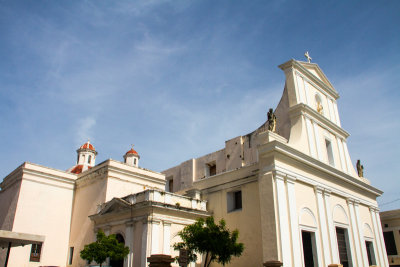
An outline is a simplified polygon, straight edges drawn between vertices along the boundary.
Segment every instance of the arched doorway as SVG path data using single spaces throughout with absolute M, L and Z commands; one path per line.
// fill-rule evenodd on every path
M 110 266 L 113 267 L 123 267 L 124 265 L 124 259 L 118 260 L 114 260 L 110 259 Z M 116 234 L 116 239 L 117 239 L 119 243 L 125 244 L 125 242 L 124 237 L 120 234 Z

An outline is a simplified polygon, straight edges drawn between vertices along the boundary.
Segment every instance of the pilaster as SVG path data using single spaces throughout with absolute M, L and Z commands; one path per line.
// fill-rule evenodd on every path
M 171 231 L 171 223 L 169 222 L 164 221 L 163 224 L 163 254 L 169 255 L 171 254 L 170 249 Z
M 357 226 L 359 235 L 361 252 L 362 252 L 362 257 L 364 266 L 369 266 L 367 253 L 366 250 L 364 236 L 360 219 L 359 210 L 359 201 L 355 201 L 354 204 L 355 213 Z
M 292 258 L 290 238 L 289 231 L 286 229 L 290 229 L 288 212 L 287 209 L 288 204 L 287 202 L 285 186 L 285 180 L 284 176 L 280 173 L 274 173 L 274 178 L 276 186 L 276 193 L 279 216 L 279 228 L 281 249 L 281 253 L 282 261 L 284 266 L 292 266 Z
M 330 246 L 328 237 L 327 224 L 327 219 L 325 211 L 323 196 L 323 188 L 315 185 L 314 190 L 316 195 L 318 211 L 319 217 L 318 215 L 319 221 L 320 229 L 322 240 L 323 250 L 324 266 L 329 264 L 332 263 L 330 251 Z
M 286 182 L 287 188 L 289 213 L 290 217 L 291 232 L 292 242 L 293 264 L 294 267 L 300 266 L 302 265 L 301 258 L 300 250 L 299 249 L 301 246 L 299 238 L 299 233 L 298 218 L 296 210 L 296 206 L 295 185 L 296 178 L 288 175 L 286 178 Z
M 156 254 L 160 254 L 159 246 L 160 234 L 160 221 L 154 220 L 153 220 L 149 222 L 151 225 L 151 255 Z
M 377 247 L 376 250 L 377 250 L 377 254 L 376 254 L 379 267 L 380 266 L 384 266 L 383 253 L 382 246 L 379 233 L 377 224 L 376 219 L 375 212 L 376 208 L 374 207 L 369 207 L 371 219 L 373 226 L 374 235 L 375 243 Z
M 125 266 L 128 267 L 133 267 L 133 253 L 134 229 L 134 223 L 132 222 L 128 222 L 127 224 L 126 222 L 125 239 L 126 244 L 129 248 L 129 253 L 125 260 Z
M 144 220 L 142 224 L 142 236 L 141 255 L 141 267 L 146 267 L 146 260 L 148 255 L 147 255 L 148 248 L 147 250 L 148 244 L 148 221 L 146 220 Z
M 356 200 L 348 198 L 350 199 L 347 199 L 347 202 L 349 210 L 351 225 L 352 239 L 354 240 L 355 254 L 357 263 L 356 266 L 361 266 L 363 265 L 363 261 L 362 259 L 360 243 L 356 220 L 355 216 L 354 207 L 354 201 Z
M 330 191 L 325 189 L 323 193 L 325 202 L 326 218 L 327 216 L 328 230 L 330 239 L 331 255 L 332 259 L 331 257 L 333 263 L 337 263 L 340 261 L 339 256 L 337 245 L 336 234 L 335 228 L 333 223 L 332 212 L 330 204 L 330 197 L 331 193 Z

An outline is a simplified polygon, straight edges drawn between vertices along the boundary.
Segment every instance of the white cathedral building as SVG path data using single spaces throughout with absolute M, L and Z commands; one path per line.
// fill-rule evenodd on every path
M 78 149 L 77 164 L 66 172 L 26 162 L 5 177 L 0 186 L 0 230 L 29 234 L 39 237 L 34 244 L 11 248 L 7 265 L 12 267 L 35 266 L 89 266 L 79 255 L 84 245 L 94 241 L 97 230 L 101 229 L 107 234 L 117 234 L 118 239 L 130 248 L 130 253 L 124 261 L 107 263 L 113 266 L 147 266 L 147 257 L 153 254 L 178 255 L 171 246 L 178 241 L 177 232 L 200 217 L 214 216 L 217 220 L 224 218 L 229 229 L 239 229 L 239 241 L 244 243 L 245 249 L 241 257 L 234 258 L 228 266 L 262 266 L 266 261 L 281 261 L 284 267 L 315 267 L 341 264 L 346 267 L 376 266 L 389 267 L 388 263 L 376 199 L 383 192 L 371 185 L 369 180 L 363 177 L 361 165 L 355 170 L 346 143 L 349 134 L 341 127 L 337 102 L 339 95 L 317 64 L 293 59 L 279 66 L 286 76 L 282 98 L 266 122 L 251 133 L 225 141 L 225 148 L 201 157 L 190 159 L 161 173 L 139 167 L 139 155 L 133 148 L 125 153 L 123 162 L 110 159 L 95 165 L 97 151 L 89 141 Z M 6 248 L 0 248 L 0 266 L 6 261 Z

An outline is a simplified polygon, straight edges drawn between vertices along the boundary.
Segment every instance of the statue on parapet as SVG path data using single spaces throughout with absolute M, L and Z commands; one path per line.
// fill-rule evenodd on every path
M 362 164 L 361 166 L 360 160 L 357 160 L 356 166 L 359 178 L 360 177 L 365 177 L 363 176 L 363 172 L 364 168 Z
M 274 112 L 272 108 L 270 108 L 268 114 L 267 113 L 268 117 L 268 130 L 274 132 L 275 132 L 276 128 L 276 117 Z

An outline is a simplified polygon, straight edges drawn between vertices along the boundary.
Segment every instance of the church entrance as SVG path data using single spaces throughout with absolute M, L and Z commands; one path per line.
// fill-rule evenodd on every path
M 118 260 L 111 260 L 110 258 L 110 266 L 113 267 L 123 267 L 124 265 L 124 259 Z M 116 234 L 116 239 L 117 239 L 119 243 L 125 244 L 125 241 L 122 235 L 120 234 Z
M 314 267 L 318 266 L 317 261 L 317 255 L 315 241 L 315 235 L 313 232 L 303 231 L 302 232 L 303 253 L 304 259 L 304 266 L 307 267 Z

